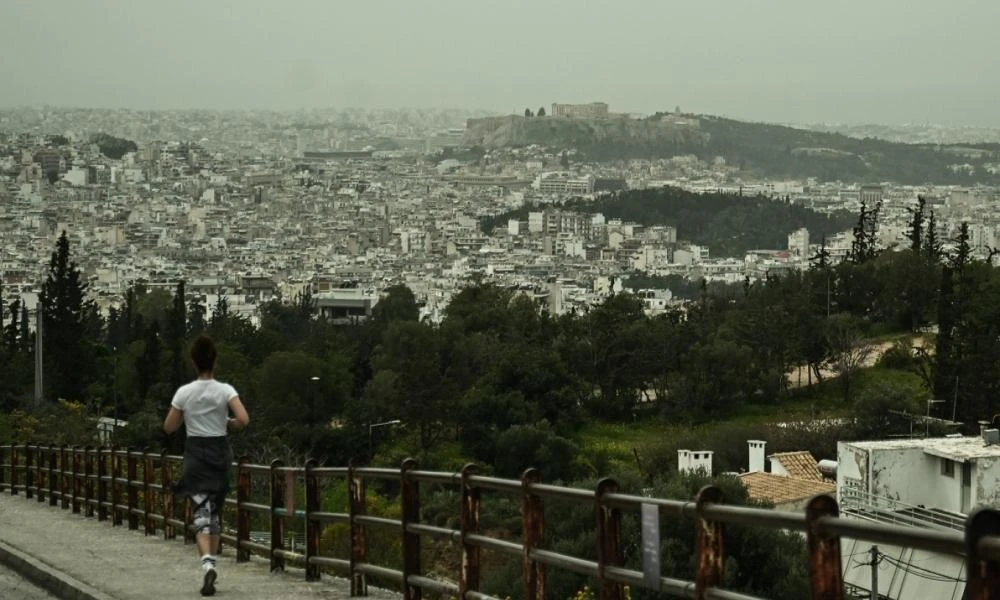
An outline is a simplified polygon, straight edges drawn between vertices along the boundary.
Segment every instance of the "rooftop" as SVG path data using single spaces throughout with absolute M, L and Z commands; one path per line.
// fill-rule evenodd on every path
M 773 461 L 778 460 L 783 468 L 787 471 L 789 476 L 802 479 L 820 481 L 822 477 L 819 470 L 817 460 L 807 451 L 797 451 L 771 454 L 768 458 Z
M 1000 458 L 1000 445 L 987 445 L 981 436 L 966 436 L 964 437 L 918 438 L 856 442 L 846 442 L 851 446 L 862 449 L 883 450 L 898 450 L 921 449 L 928 454 L 960 462 L 973 461 L 980 458 Z
M 837 488 L 834 483 L 781 475 L 765 472 L 752 472 L 739 475 L 740 480 L 747 489 L 749 496 L 752 500 L 771 502 L 776 505 L 802 500 L 821 494 L 833 494 Z

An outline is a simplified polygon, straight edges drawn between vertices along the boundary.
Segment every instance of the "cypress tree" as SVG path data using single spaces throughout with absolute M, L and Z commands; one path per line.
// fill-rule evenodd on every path
M 39 296 L 39 304 L 42 316 L 46 383 L 44 387 L 50 399 L 61 398 L 72 400 L 82 400 L 88 377 L 94 372 L 89 367 L 91 355 L 86 334 L 86 315 L 88 307 L 85 298 L 87 287 L 75 263 L 70 260 L 70 248 L 67 233 L 63 231 L 51 256 L 48 274 Z

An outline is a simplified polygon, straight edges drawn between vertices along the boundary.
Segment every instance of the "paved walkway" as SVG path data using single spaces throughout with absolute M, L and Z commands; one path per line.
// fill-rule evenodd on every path
M 43 589 L 36 586 L 16 572 L 5 567 L 0 564 L 0 598 L 8 598 L 22 600 L 57 600 L 57 597 L 50 594 Z
M 5 492 L 0 495 L 0 562 L 37 582 L 63 600 L 145 600 L 151 598 L 166 600 L 199 598 L 201 575 L 199 562 L 193 545 L 143 534 L 80 515 Z M 267 560 L 255 557 L 248 563 L 236 563 L 233 548 L 225 548 L 218 564 L 219 576 L 216 597 L 255 600 L 287 600 L 304 598 L 345 599 L 350 597 L 348 580 L 325 575 L 320 582 L 305 582 L 303 570 L 289 567 L 286 572 L 270 573 Z M 369 597 L 381 600 L 398 600 L 399 594 L 369 587 Z

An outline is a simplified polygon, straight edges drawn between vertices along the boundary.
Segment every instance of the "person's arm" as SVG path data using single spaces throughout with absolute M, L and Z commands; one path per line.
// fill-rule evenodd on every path
M 229 400 L 228 405 L 233 417 L 228 420 L 227 425 L 227 430 L 234 432 L 240 431 L 247 427 L 250 421 L 249 416 L 239 397 L 235 396 Z
M 184 412 L 173 406 L 171 406 L 164 421 L 163 426 L 164 431 L 168 434 L 174 433 L 180 426 L 183 422 L 183 418 Z

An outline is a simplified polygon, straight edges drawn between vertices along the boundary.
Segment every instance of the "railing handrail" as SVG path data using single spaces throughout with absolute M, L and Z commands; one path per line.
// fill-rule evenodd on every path
M 269 465 L 254 465 L 244 458 L 234 463 L 237 482 L 235 505 L 236 528 L 227 528 L 222 540 L 236 547 L 238 561 L 247 561 L 252 550 L 268 556 L 274 569 L 284 568 L 287 559 L 304 563 L 307 580 L 319 579 L 321 566 L 349 572 L 352 595 L 366 596 L 368 575 L 400 582 L 405 599 L 419 599 L 423 589 L 478 599 L 493 598 L 479 590 L 479 554 L 483 548 L 523 557 L 523 597 L 536 600 L 544 597 L 544 569 L 553 566 L 598 578 L 602 599 L 623 600 L 626 585 L 695 598 L 754 598 L 721 588 L 725 559 L 721 533 L 727 523 L 806 532 L 812 598 L 843 599 L 840 539 L 844 537 L 966 557 L 968 598 L 985 598 L 1000 582 L 1000 511 L 982 508 L 967 517 L 963 533 L 841 517 L 836 499 L 823 494 L 812 499 L 803 514 L 724 504 L 720 489 L 706 485 L 693 501 L 655 498 L 623 493 L 613 479 L 602 479 L 593 491 L 543 483 L 539 471 L 529 468 L 518 481 L 482 475 L 474 464 L 456 472 L 420 471 L 409 458 L 398 469 L 363 467 L 318 468 L 314 459 L 299 468 L 274 461 Z M 124 449 L 11 444 L 0 446 L 0 489 L 57 505 L 121 525 L 127 518 L 129 529 L 138 529 L 141 519 L 147 536 L 161 531 L 170 540 L 181 527 L 186 542 L 193 541 L 190 506 L 179 520 L 168 488 L 182 456 Z M 621 521 L 623 509 L 657 516 L 694 519 L 696 526 L 697 577 L 691 582 L 625 568 Z M 594 504 L 597 514 L 597 562 L 557 553 L 541 548 L 544 517 L 543 500 L 552 498 Z M 480 496 L 483 490 L 518 494 L 522 500 L 522 536 L 520 543 L 483 536 L 479 531 Z M 448 529 L 420 523 L 420 483 L 457 486 L 462 494 L 460 529 Z M 461 542 L 463 556 L 457 582 L 430 579 L 422 573 L 420 543 L 427 535 Z M 366 515 L 366 480 L 395 479 L 401 486 L 402 517 L 394 519 Z M 367 541 L 371 530 L 395 527 L 403 541 L 403 571 L 368 563 Z M 320 535 L 324 524 L 342 520 L 350 526 L 349 560 L 320 555 Z M 349 513 L 322 512 L 319 500 L 320 479 L 345 479 L 349 489 Z M 282 546 L 288 538 L 286 525 L 289 518 L 302 518 L 305 524 L 303 553 L 293 552 Z M 267 512 L 271 525 L 266 544 L 250 541 L 250 512 Z M 270 498 L 267 504 L 250 502 L 252 475 L 267 475 Z M 302 482 L 305 493 L 304 507 L 286 505 L 296 500 L 289 487 Z M 867 495 L 843 491 L 842 497 L 865 500 Z
M 908 523 L 914 521 L 920 521 L 956 531 L 963 531 L 967 515 L 960 515 L 944 509 L 933 509 L 920 505 L 916 505 L 884 495 L 873 493 L 863 489 L 851 487 L 845 487 L 840 491 L 841 507 L 846 511 L 864 510 L 866 509 L 876 511 L 883 509 L 889 511 L 889 515 L 881 511 L 865 516 L 874 520 L 898 523 Z M 899 511 L 909 511 L 905 515 Z

